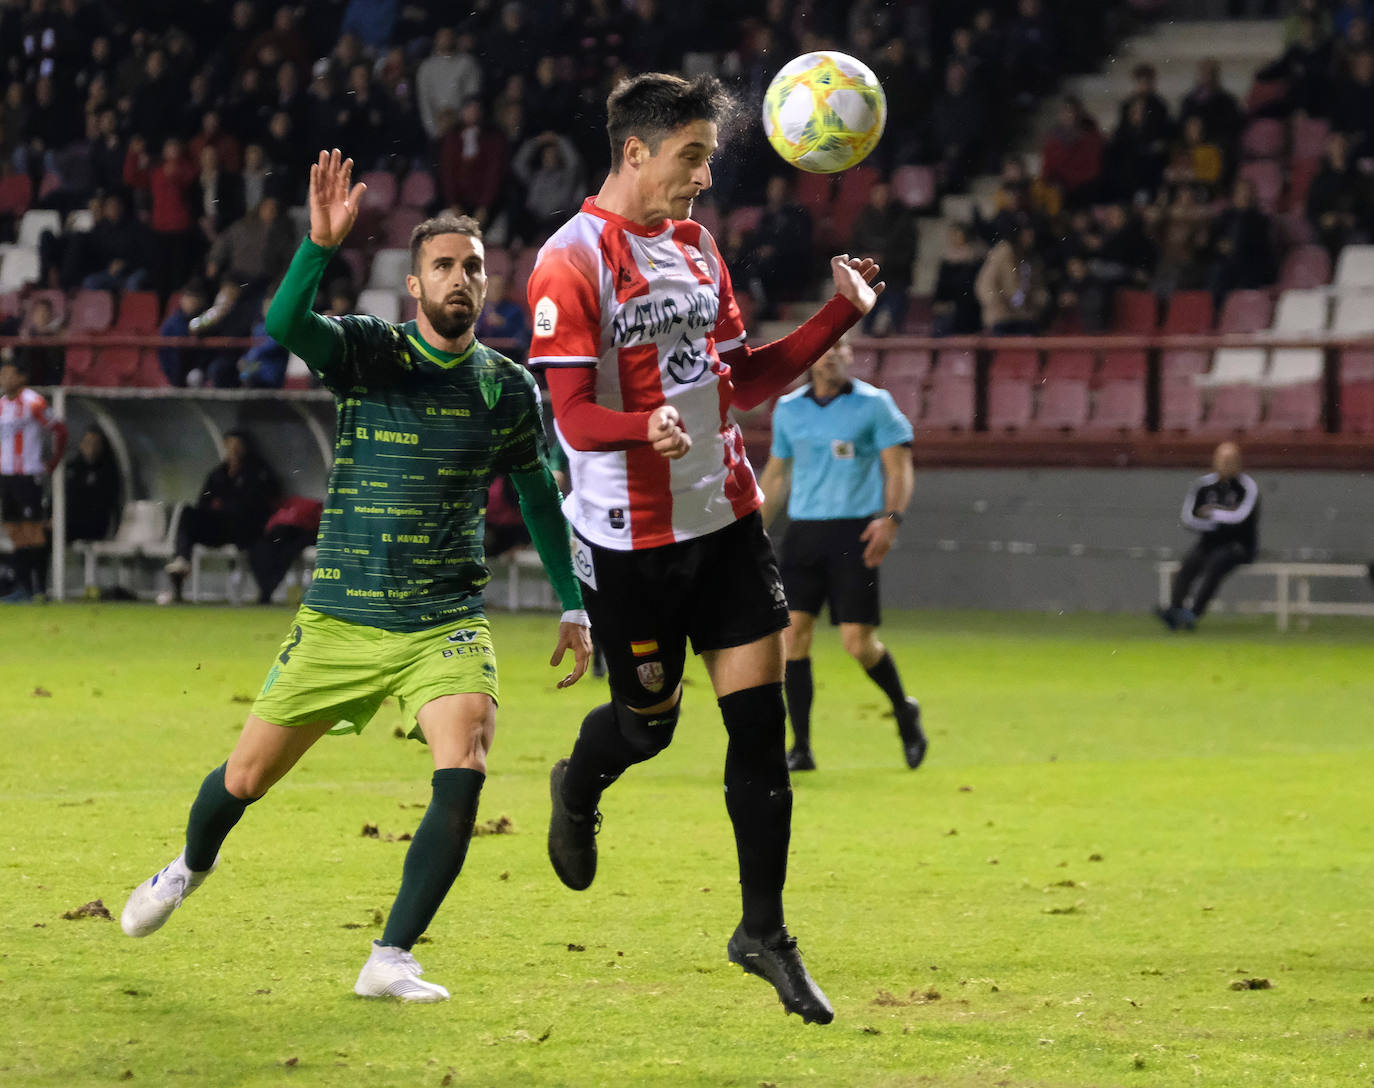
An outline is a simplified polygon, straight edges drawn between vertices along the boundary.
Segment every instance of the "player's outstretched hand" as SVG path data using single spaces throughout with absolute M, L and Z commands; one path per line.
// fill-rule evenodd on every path
M 567 650 L 572 649 L 574 656 L 574 671 L 562 679 L 555 685 L 560 689 L 568 687 L 577 682 L 585 673 L 591 661 L 592 655 L 592 647 L 590 637 L 590 628 L 580 623 L 568 622 L 560 622 L 558 642 L 550 659 L 550 665 L 554 667 L 561 665 Z
M 871 520 L 861 534 L 860 539 L 864 544 L 864 550 L 862 558 L 865 567 L 872 569 L 879 567 L 895 542 L 897 531 L 896 523 L 891 519 L 884 516 L 880 516 Z
M 885 282 L 877 279 L 880 271 L 879 265 L 870 258 L 852 258 L 846 253 L 831 258 L 832 273 L 837 293 L 848 300 L 863 314 L 869 313 L 875 304 L 877 297 L 885 288 Z
M 654 411 L 650 418 L 648 430 L 648 439 L 655 451 L 670 459 L 679 459 L 690 450 L 692 443 L 691 438 L 681 426 L 680 415 L 676 409 L 668 405 L 663 405 Z
M 360 182 L 350 188 L 353 159 L 342 159 L 341 153 L 337 148 L 331 152 L 321 150 L 318 161 L 311 166 L 309 184 L 310 240 L 319 246 L 331 248 L 340 245 L 356 221 L 362 196 L 366 190 L 366 185 Z

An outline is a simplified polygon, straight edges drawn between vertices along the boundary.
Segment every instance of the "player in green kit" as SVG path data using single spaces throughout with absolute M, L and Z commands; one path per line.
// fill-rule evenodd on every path
M 399 894 L 354 988 L 359 995 L 426 1002 L 448 999 L 448 990 L 426 981 L 409 950 L 429 924 L 462 867 L 474 823 L 495 726 L 498 674 L 481 591 L 488 578 L 482 548 L 485 495 L 493 473 L 510 473 L 534 542 L 564 607 L 551 666 L 573 649 L 576 666 L 557 686 L 568 687 L 585 673 L 591 650 L 558 489 L 547 467 L 537 388 L 526 370 L 477 342 L 472 331 L 485 297 L 484 249 L 477 223 L 465 217 L 439 216 L 414 229 L 407 289 L 420 305 L 416 320 L 400 326 L 364 315 L 329 320 L 311 311 L 323 269 L 356 220 L 364 185 L 350 186 L 352 163 L 334 149 L 310 168 L 310 229 L 276 294 L 267 317 L 267 332 L 302 358 L 338 398 L 336 449 L 312 586 L 276 655 L 232 755 L 207 776 L 190 811 L 184 852 L 134 890 L 121 916 L 123 930 L 135 938 L 152 934 L 217 867 L 219 846 L 244 813 L 325 733 L 359 732 L 392 694 L 434 756 L 433 796 L 407 853 Z

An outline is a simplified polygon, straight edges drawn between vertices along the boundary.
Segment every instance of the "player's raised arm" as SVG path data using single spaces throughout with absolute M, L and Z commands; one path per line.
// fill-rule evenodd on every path
M 360 182 L 350 187 L 353 162 L 336 149 L 331 152 L 321 151 L 317 162 L 311 165 L 309 191 L 310 229 L 308 238 L 301 243 L 269 308 L 265 323 L 267 334 L 301 358 L 327 382 L 328 372 L 343 355 L 343 338 L 338 326 L 312 311 L 313 303 L 326 265 L 355 222 L 366 185 Z

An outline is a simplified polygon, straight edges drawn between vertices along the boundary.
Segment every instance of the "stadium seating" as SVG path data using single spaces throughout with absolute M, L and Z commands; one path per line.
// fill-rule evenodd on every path
M 881 368 L 881 375 L 884 381 L 891 377 L 920 381 L 925 381 L 932 369 L 932 352 L 926 349 L 903 349 L 888 349 L 882 353 Z
M 401 300 L 395 289 L 388 290 L 383 288 L 369 288 L 359 294 L 357 302 L 357 312 L 378 317 L 386 321 L 394 323 L 398 321 L 401 313 Z
M 1269 399 L 1268 413 L 1257 429 L 1263 431 L 1294 432 L 1319 431 L 1321 426 L 1322 398 L 1320 385 L 1314 381 L 1302 384 L 1288 385 L 1274 390 Z
M 1342 248 L 1336 260 L 1334 283 L 1341 289 L 1374 287 L 1374 245 L 1364 244 L 1351 244 Z
M 891 181 L 894 197 L 907 208 L 917 211 L 926 210 L 935 204 L 938 194 L 936 174 L 934 168 L 928 166 L 904 165 L 893 171 Z
M 848 373 L 850 378 L 870 383 L 876 384 L 881 359 L 879 351 L 875 348 L 856 348 L 853 351 Z
M 37 249 L 44 231 L 56 235 L 62 234 L 62 219 L 59 211 L 48 209 L 30 209 L 24 213 L 19 223 L 16 242 L 21 247 Z
M 1211 370 L 1197 379 L 1199 384 L 1210 386 L 1257 383 L 1263 379 L 1267 362 L 1266 352 L 1262 349 L 1242 348 L 1221 348 L 1214 353 Z
M 427 210 L 436 198 L 436 186 L 434 176 L 425 170 L 412 170 L 406 177 L 400 188 L 399 201 L 401 206 L 423 210 Z
M 1272 352 L 1266 383 L 1271 386 L 1285 386 L 1317 383 L 1321 381 L 1324 370 L 1323 350 L 1316 348 L 1294 348 L 1290 349 L 1277 349 Z
M 1146 393 L 1143 379 L 1111 378 L 1102 382 L 1092 403 L 1091 415 L 1081 428 L 1088 431 L 1137 431 L 1144 428 L 1146 421 Z
M 1145 352 L 1133 350 L 1114 350 L 1105 352 L 1096 376 L 1098 381 L 1104 383 L 1111 381 L 1144 381 L 1148 372 L 1148 360 Z M 1198 372 L 1206 365 L 1204 361 L 1198 371 L 1189 371 L 1189 373 Z
M 1266 213 L 1271 215 L 1279 211 L 1284 189 L 1284 167 L 1280 162 L 1270 159 L 1262 159 L 1243 162 L 1238 173 L 1240 178 L 1250 181 L 1254 188 L 1257 205 Z
M 934 300 L 928 295 L 909 295 L 907 301 L 906 311 L 903 317 L 901 332 L 906 335 L 927 336 L 932 334 L 934 323 Z
M 394 292 L 404 283 L 410 268 L 410 257 L 408 249 L 392 247 L 378 250 L 373 258 L 366 288 L 385 289 Z
M 989 430 L 1018 430 L 1026 428 L 1032 417 L 1034 406 L 1034 387 L 1038 380 L 1038 355 L 1032 351 L 999 351 L 994 354 L 987 389 L 987 426 Z
M 30 284 L 38 281 L 41 272 L 39 255 L 36 249 L 23 248 L 7 244 L 0 252 L 0 291 L 19 290 Z
M 1159 427 L 1161 431 L 1191 431 L 1197 428 L 1202 418 L 1202 399 L 1201 390 L 1191 378 L 1165 378 L 1161 383 Z
M 1331 327 L 1332 331 L 1339 334 L 1363 334 L 1374 333 L 1374 290 L 1362 290 L 1357 292 L 1343 293 L 1337 297 Z
M 727 232 L 745 234 L 757 228 L 762 217 L 763 208 L 759 206 L 742 206 L 731 210 L 726 220 Z
M 389 248 L 404 248 L 408 249 L 412 232 L 426 217 L 422 210 L 410 207 L 399 206 L 388 212 L 384 221 L 382 240 L 383 246 Z
M 70 333 L 80 336 L 94 335 L 108 331 L 114 321 L 114 301 L 110 291 L 80 290 L 73 297 L 68 328 Z M 97 354 L 97 349 L 90 346 L 71 346 L 66 349 L 66 367 L 71 384 L 94 385 L 109 385 L 120 384 L 119 379 L 104 365 L 107 361 Z M 135 352 L 134 361 L 136 366 L 137 356 Z
M 1192 379 L 1207 372 L 1211 361 L 1206 351 L 1186 349 L 1175 349 L 1163 352 L 1160 362 L 1161 378 L 1167 380 Z
M 1032 428 L 1042 430 L 1076 430 L 1084 426 L 1088 419 L 1090 406 L 1090 384 L 1095 368 L 1096 361 L 1092 353 L 1084 351 L 1056 351 L 1049 354 L 1045 367 Z
M 1285 150 L 1287 135 L 1283 122 L 1276 119 L 1260 118 L 1250 122 L 1243 133 L 1241 146 L 1243 157 L 1251 159 L 1269 159 L 1281 157 Z
M 1310 243 L 1293 246 L 1283 259 L 1278 286 L 1285 290 L 1292 288 L 1313 288 L 1328 284 L 1331 274 L 1331 259 L 1325 248 L 1319 245 Z
M 877 168 L 865 164 L 853 167 L 843 172 L 839 177 L 838 191 L 831 212 L 831 225 L 834 241 L 845 246 L 852 235 L 854 222 L 867 202 L 871 191 L 882 175 Z
M 1340 429 L 1343 434 L 1374 435 L 1374 351 L 1366 349 L 1350 349 L 1341 354 L 1340 362 L 1339 409 Z
M 923 428 L 933 430 L 968 431 L 973 429 L 975 411 L 975 372 L 976 362 L 972 351 L 948 350 L 939 353 L 935 367 L 931 374 L 918 419 Z
M 1306 199 L 1312 183 L 1321 170 L 1324 163 L 1319 159 L 1303 158 L 1292 161 L 1289 170 L 1289 185 L 1286 203 L 1287 209 L 1291 212 L 1305 213 Z
M 834 197 L 834 176 L 829 174 L 815 174 L 799 171 L 793 195 L 796 202 L 806 208 L 812 217 L 813 223 L 817 226 L 828 221 Z
M 33 198 L 32 181 L 26 173 L 15 173 L 0 178 L 0 215 L 9 215 L 18 219 L 28 210 Z
M 1260 420 L 1262 405 L 1261 391 L 1257 385 L 1234 384 L 1220 387 L 1215 390 L 1207 411 L 1206 424 L 1208 430 L 1246 431 L 1255 429 Z
M 1211 292 L 1200 290 L 1175 291 L 1170 297 L 1162 330 L 1165 334 L 1201 334 L 1210 331 L 1214 320 L 1214 304 Z
M 1150 291 L 1122 288 L 1116 292 L 1114 303 L 1114 314 L 1113 327 L 1115 332 L 1124 333 L 1149 334 L 1155 332 L 1158 324 L 1158 302 L 1156 296 Z
M 370 171 L 362 174 L 358 179 L 368 187 L 365 202 L 366 206 L 375 212 L 384 213 L 390 211 L 396 204 L 398 193 L 398 187 L 395 175 L 389 171 Z
M 1330 132 L 1330 123 L 1324 119 L 1309 116 L 1301 112 L 1295 112 L 1292 118 L 1292 156 L 1294 161 L 1305 159 L 1320 159 L 1324 156 Z
M 1274 331 L 1287 334 L 1304 334 L 1325 332 L 1329 322 L 1330 296 L 1324 288 L 1295 288 L 1282 291 L 1274 317 L 1273 327 Z
M 1269 329 L 1273 317 L 1274 305 L 1270 292 L 1262 290 L 1235 290 L 1228 295 L 1223 305 L 1217 331 L 1221 333 L 1253 333 Z

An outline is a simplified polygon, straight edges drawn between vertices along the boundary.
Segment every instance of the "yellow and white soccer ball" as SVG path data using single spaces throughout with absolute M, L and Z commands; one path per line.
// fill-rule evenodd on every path
M 856 58 L 836 51 L 817 51 L 798 56 L 783 67 L 772 80 L 764 96 L 763 121 L 768 140 L 783 160 L 810 173 L 837 173 L 858 164 L 873 150 L 883 133 L 887 111 L 885 93 L 873 72 Z

